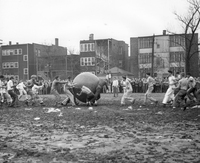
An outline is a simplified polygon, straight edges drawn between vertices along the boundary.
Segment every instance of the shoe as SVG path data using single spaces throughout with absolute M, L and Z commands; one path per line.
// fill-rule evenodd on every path
M 187 108 L 188 107 L 183 107 L 183 111 L 185 111 Z
M 28 103 L 28 100 L 26 100 L 25 103 L 28 107 L 29 104 Z
M 97 101 L 95 101 L 94 104 L 94 106 L 97 106 Z
M 125 106 L 126 105 L 122 103 L 121 106 Z
M 61 106 L 67 106 L 67 103 L 65 104 L 61 102 Z
M 132 106 L 134 104 L 136 100 L 134 98 L 131 102 Z
M 9 104 L 11 105 L 7 105 L 10 107 L 15 107 L 14 104 Z
M 173 107 L 173 109 L 176 109 L 176 107 Z
M 34 101 L 32 104 L 32 106 L 35 106 L 36 105 Z
M 42 102 L 40 102 L 41 107 L 42 106 L 44 106 L 46 105 Z
M 165 108 L 166 108 L 166 104 L 161 105 Z
M 158 104 L 158 101 L 155 101 L 155 106 L 159 105 Z

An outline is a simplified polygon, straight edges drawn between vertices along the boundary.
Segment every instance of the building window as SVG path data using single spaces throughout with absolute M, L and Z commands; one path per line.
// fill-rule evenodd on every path
M 24 55 L 23 57 L 23 61 L 28 61 L 28 55 Z
M 170 62 L 184 62 L 185 60 L 184 52 L 182 51 L 178 52 L 170 52 Z
M 18 68 L 18 62 L 14 62 L 14 63 L 15 66 L 13 67 Z
M 10 50 L 9 49 L 10 55 L 14 55 L 14 50 Z
M 80 58 L 80 65 L 83 66 L 95 66 L 95 57 L 84 57 Z
M 123 48 L 121 46 L 119 49 L 119 53 L 121 56 L 123 52 Z
M 21 55 L 22 53 L 22 49 L 15 49 L 13 55 Z
M 91 46 L 91 51 L 94 51 L 94 43 L 92 43 Z
M 91 47 L 89 43 L 88 46 L 88 51 L 91 51 Z
M 152 48 L 152 44 L 153 40 L 150 36 L 150 38 L 140 38 L 139 41 L 139 47 L 140 49 L 147 48 Z
M 17 68 L 18 68 L 18 62 L 5 62 L 3 63 L 2 64 L 2 68 L 4 69 Z
M 87 43 L 83 44 L 80 44 L 80 52 L 83 52 L 94 51 L 94 43 Z
M 180 35 L 172 35 L 174 36 L 170 36 L 170 47 L 181 47 L 179 46 L 184 47 L 185 47 L 185 40 L 184 36 Z
M 28 68 L 24 68 L 23 71 L 24 75 L 27 75 L 28 73 Z
M 9 49 L 7 50 L 2 50 L 2 56 L 16 55 L 21 55 L 22 53 L 22 49 Z
M 123 64 L 122 60 L 119 60 L 119 67 L 121 67 L 122 69 Z
M 138 57 L 138 63 L 141 64 L 151 63 L 152 61 L 152 53 L 140 53 Z
M 84 52 L 84 44 L 80 44 L 80 51 L 83 52 Z
M 19 76 L 18 75 L 14 75 L 14 79 L 17 81 L 19 81 Z
M 85 51 L 88 51 L 87 46 L 87 44 L 85 44 Z

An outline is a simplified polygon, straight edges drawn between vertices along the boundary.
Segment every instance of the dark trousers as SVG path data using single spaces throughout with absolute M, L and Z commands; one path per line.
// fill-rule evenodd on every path
M 186 97 L 187 91 L 185 90 L 180 89 L 178 93 L 177 93 L 173 102 L 173 107 L 181 106 L 180 105 L 184 100 L 185 95 Z
M 10 95 L 13 101 L 12 100 L 12 105 L 14 105 L 18 103 L 18 95 L 12 90 L 8 90 L 8 92 Z
M 196 93 L 196 88 L 189 88 L 187 91 L 187 95 L 190 100 L 193 100 L 194 96 L 196 99 L 195 91 Z M 192 94 L 193 92 L 193 96 Z

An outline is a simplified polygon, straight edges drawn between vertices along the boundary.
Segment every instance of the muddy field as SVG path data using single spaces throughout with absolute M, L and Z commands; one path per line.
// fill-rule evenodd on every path
M 82 105 L 75 107 L 69 107 L 54 108 L 49 105 L 54 100 L 46 100 L 53 97 L 51 96 L 45 99 L 49 106 L 41 107 L 34 107 L 6 108 L 0 109 L 0 163 L 18 162 L 19 163 L 72 163 L 76 162 L 87 163 L 105 163 L 109 162 L 118 163 L 130 163 L 134 162 L 139 163 L 176 163 L 174 162 L 196 163 L 200 162 L 200 109 L 196 108 L 183 111 L 180 109 L 162 108 L 160 103 L 156 108 L 151 104 L 147 107 L 140 107 L 142 94 L 134 94 L 137 101 L 131 108 L 130 105 L 120 107 L 120 100 L 121 95 L 115 99 L 112 94 L 103 94 L 100 103 L 97 107 L 89 107 Z M 161 101 L 163 94 L 155 94 L 157 98 Z

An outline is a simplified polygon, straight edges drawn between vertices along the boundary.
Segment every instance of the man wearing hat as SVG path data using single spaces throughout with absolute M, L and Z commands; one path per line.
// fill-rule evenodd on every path
M 174 90 L 176 82 L 176 79 L 171 70 L 168 71 L 169 75 L 168 78 L 168 82 L 169 86 L 165 94 L 164 98 L 162 102 L 163 103 L 163 107 L 165 107 L 167 103 L 171 100 L 174 100 Z

